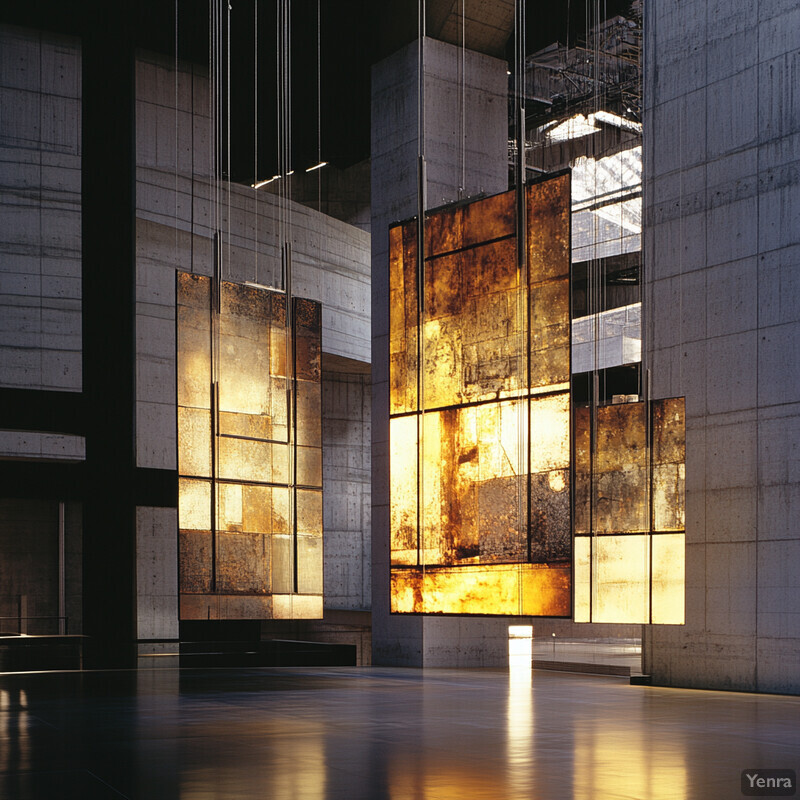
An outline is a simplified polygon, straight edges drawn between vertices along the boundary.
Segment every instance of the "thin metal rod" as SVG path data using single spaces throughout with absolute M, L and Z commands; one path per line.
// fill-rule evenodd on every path
M 58 511 L 58 566 L 59 574 L 58 579 L 59 583 L 58 592 L 59 635 L 65 635 L 66 597 L 65 551 L 65 503 L 60 500 Z

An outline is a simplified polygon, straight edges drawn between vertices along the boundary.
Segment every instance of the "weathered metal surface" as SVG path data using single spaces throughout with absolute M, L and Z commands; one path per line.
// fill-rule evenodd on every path
M 592 532 L 591 520 L 591 410 L 588 406 L 573 406 L 573 466 L 574 488 L 573 529 L 576 536 L 583 534 L 587 535 Z
M 569 174 L 565 174 L 528 186 L 526 195 L 528 268 L 531 283 L 549 280 L 569 278 L 570 260 L 570 210 L 571 199 Z
M 646 443 L 646 408 L 644 402 L 604 406 L 597 409 L 597 445 L 593 468 L 594 496 L 594 532 L 603 534 L 644 532 L 649 530 L 648 497 L 648 455 Z
M 179 576 L 181 592 L 186 593 L 205 592 L 210 591 L 211 585 L 212 553 L 212 533 L 189 530 L 181 530 L 179 537 L 179 550 L 180 554 L 179 567 Z
M 569 614 L 570 505 L 569 190 L 568 175 L 527 189 L 529 232 L 529 276 L 518 261 L 515 191 L 437 211 L 426 218 L 424 284 L 417 287 L 416 222 L 397 226 L 390 231 L 390 425 L 392 602 L 393 611 L 431 613 Z M 417 373 L 419 347 L 422 373 Z
M 217 589 L 221 594 L 267 594 L 271 592 L 270 577 L 271 536 L 259 533 L 234 533 L 218 532 L 216 550 L 217 558 Z
M 390 413 L 401 413 L 415 410 L 417 406 L 417 363 L 418 309 L 416 221 L 390 228 L 390 403 Z

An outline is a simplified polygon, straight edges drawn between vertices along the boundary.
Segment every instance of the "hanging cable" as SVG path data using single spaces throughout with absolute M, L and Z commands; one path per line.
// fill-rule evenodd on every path
M 423 559 L 425 530 L 424 499 L 425 495 L 424 466 L 425 366 L 425 349 L 424 344 L 425 318 L 425 231 L 426 187 L 425 152 L 425 53 L 426 7 L 425 0 L 418 0 L 418 39 L 417 68 L 418 72 L 417 103 L 417 265 L 417 400 L 419 412 L 417 418 L 417 481 L 417 564 L 425 564 Z
M 321 132 L 321 7 L 320 0 L 317 0 L 317 164 L 322 164 Z M 321 187 L 322 177 L 321 170 L 316 170 L 317 174 L 317 210 L 321 212 Z
M 258 270 L 259 244 L 259 202 L 258 189 L 256 185 L 259 181 L 258 162 L 258 147 L 259 143 L 258 126 L 258 59 L 259 55 L 258 40 L 258 0 L 254 0 L 253 51 L 253 69 L 254 81 L 253 110 L 254 122 L 253 127 L 254 137 L 253 160 L 253 178 L 254 222 L 254 266 L 253 283 L 259 283 Z
M 229 279 L 231 276 L 231 195 L 231 95 L 231 16 L 232 6 L 230 0 L 225 2 L 226 14 L 225 20 L 226 46 L 226 81 L 225 102 L 226 124 L 226 193 L 227 209 L 226 222 L 227 226 L 226 247 L 226 259 Z

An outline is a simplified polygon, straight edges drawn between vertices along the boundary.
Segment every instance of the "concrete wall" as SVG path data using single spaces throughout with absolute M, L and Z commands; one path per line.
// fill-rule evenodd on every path
M 653 628 L 646 632 L 645 667 L 659 684 L 779 692 L 800 692 L 800 377 L 800 6 L 787 0 L 762 0 L 753 6 L 730 0 L 659 1 L 645 6 L 645 262 L 647 273 L 648 357 L 655 397 L 685 394 L 687 415 L 686 626 Z
M 11 633 L 19 632 L 17 620 L 7 618 L 23 614 L 21 633 L 36 634 L 59 634 L 60 599 L 59 504 L 54 501 L 19 499 L 0 499 L 0 618 L 0 632 Z M 74 634 L 81 633 L 81 510 L 79 504 L 66 502 L 64 516 L 64 614 L 67 618 L 67 633 Z
M 178 638 L 178 589 L 177 510 L 173 508 L 147 507 L 138 507 L 136 511 L 136 569 L 137 603 L 137 638 L 147 640 L 174 640 Z
M 81 119 L 80 44 L 76 39 L 4 26 L 0 28 L 0 386 L 71 391 L 81 391 Z
M 372 82 L 372 343 L 373 384 L 372 417 L 372 469 L 373 661 L 377 664 L 428 666 L 493 666 L 507 663 L 508 625 L 516 619 L 392 616 L 389 612 L 389 495 L 388 294 L 388 225 L 417 214 L 418 93 L 417 46 L 414 42 L 373 67 Z M 434 40 L 425 39 L 425 143 L 428 208 L 484 191 L 490 194 L 507 189 L 507 86 L 506 63 L 472 51 L 465 54 L 464 82 L 466 98 L 462 127 L 460 48 Z
M 370 440 L 371 387 L 369 374 L 324 371 L 322 393 L 324 573 L 325 607 L 329 609 L 364 610 L 371 608 L 371 543 Z

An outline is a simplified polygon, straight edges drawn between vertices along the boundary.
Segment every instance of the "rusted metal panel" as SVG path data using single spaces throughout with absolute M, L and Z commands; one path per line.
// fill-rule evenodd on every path
M 463 246 L 470 246 L 486 242 L 506 236 L 514 236 L 516 232 L 516 192 L 513 190 L 491 196 L 463 206 Z
M 211 370 L 210 347 L 211 316 L 210 309 L 210 279 L 200 276 L 178 273 L 177 288 L 178 295 L 177 314 L 178 327 L 177 334 L 177 355 L 180 366 L 177 378 L 177 400 L 179 406 L 211 409 Z
M 390 298 L 390 413 L 401 413 L 415 410 L 417 403 L 417 348 L 418 304 L 416 244 L 416 222 L 412 222 L 390 228 Z
M 294 332 L 295 338 L 295 376 L 299 379 L 320 383 L 321 375 L 321 305 L 316 302 L 301 298 L 295 298 Z
M 211 590 L 212 559 L 212 535 L 210 531 L 181 530 L 179 537 L 179 583 L 181 592 L 207 592 Z
M 416 229 L 407 224 L 390 230 L 390 437 L 392 608 L 399 613 L 570 613 L 570 465 L 569 178 L 563 176 L 528 189 L 528 219 L 538 230 L 528 232 L 529 278 L 519 261 L 516 233 L 517 197 L 515 191 L 433 212 L 426 219 L 424 286 L 416 288 Z M 416 336 L 421 336 L 422 376 L 417 375 Z M 417 312 L 417 291 L 425 293 L 421 320 Z M 424 390 L 418 407 L 416 389 L 418 379 Z
M 297 446 L 295 450 L 296 454 L 296 479 L 297 485 L 322 488 L 322 452 L 321 447 Z
M 322 438 L 321 419 L 322 414 L 321 399 L 321 383 L 302 380 L 298 380 L 296 384 L 297 410 L 296 438 L 299 445 L 320 447 Z
M 442 209 L 426 217 L 425 232 L 425 257 L 429 258 L 462 249 L 463 245 L 464 211 L 464 206 L 455 206 L 450 208 Z
M 651 595 L 652 601 L 651 620 L 653 624 L 683 624 L 685 619 L 685 533 L 658 533 L 651 537 L 653 571 L 651 579 L 652 583 Z
M 679 531 L 684 529 L 685 523 L 685 402 L 683 397 L 653 400 L 652 409 L 653 474 L 652 479 L 652 528 L 657 531 Z
M 530 286 L 531 370 L 530 388 L 552 387 L 558 384 L 568 384 L 571 376 L 570 372 L 571 354 L 570 348 L 571 332 L 569 312 L 570 304 L 569 281 L 567 277 L 559 280 L 535 283 Z
M 528 271 L 531 283 L 553 279 L 568 279 L 570 266 L 570 174 L 563 175 L 530 185 L 526 189 Z
M 179 528 L 187 530 L 211 531 L 212 527 L 211 523 L 212 493 L 212 484 L 210 480 L 201 480 L 191 479 L 180 477 L 179 482 Z
M 586 406 L 573 406 L 573 465 L 574 487 L 573 528 L 576 535 L 591 533 L 591 495 L 592 491 L 591 476 L 592 459 L 591 454 L 591 409 Z
M 297 538 L 297 550 L 298 594 L 322 594 L 323 588 L 323 546 L 322 539 L 318 536 L 311 536 L 299 534 Z
M 423 329 L 425 408 L 433 408 L 482 400 L 503 393 L 518 392 L 526 385 L 527 361 L 525 354 L 527 343 L 524 331 L 524 294 L 519 283 L 515 238 L 510 238 L 426 261 L 425 316 Z
M 597 446 L 593 469 L 594 491 L 594 532 L 607 534 L 644 532 L 649 530 L 648 497 L 648 455 L 646 443 L 646 408 L 644 402 L 604 406 L 597 409 Z
M 217 561 L 217 590 L 223 594 L 267 594 L 271 591 L 270 576 L 271 536 L 258 533 L 234 533 L 218 532 L 216 549 Z

